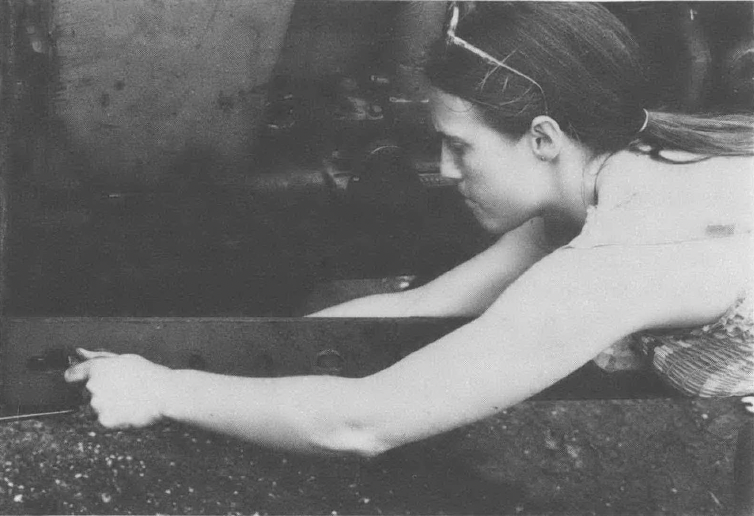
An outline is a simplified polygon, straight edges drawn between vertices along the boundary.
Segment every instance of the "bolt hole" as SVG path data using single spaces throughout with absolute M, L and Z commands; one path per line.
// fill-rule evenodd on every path
M 337 374 L 341 372 L 345 362 L 341 355 L 337 351 L 330 349 L 324 350 L 318 353 L 315 360 L 315 369 L 318 373 L 325 374 Z

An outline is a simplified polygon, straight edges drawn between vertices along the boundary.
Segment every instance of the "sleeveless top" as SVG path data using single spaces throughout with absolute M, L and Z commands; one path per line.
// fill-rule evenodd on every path
M 688 395 L 706 397 L 744 396 L 754 393 L 754 280 L 741 287 L 739 298 L 719 320 L 701 327 L 667 331 L 649 331 L 635 334 L 615 344 L 593 359 L 598 365 L 609 371 L 646 367 L 647 362 L 670 385 Z M 720 195 L 722 190 L 711 185 L 710 191 L 716 191 L 719 195 L 700 193 L 693 184 L 679 185 L 677 181 L 669 188 L 629 188 L 627 194 L 614 197 L 608 205 L 589 206 L 583 231 L 565 247 L 583 249 L 605 246 L 622 246 L 628 249 L 635 246 L 660 245 L 724 238 L 751 238 L 754 225 L 751 203 L 742 202 L 742 191 Z M 658 213 L 658 206 L 662 206 L 662 213 Z

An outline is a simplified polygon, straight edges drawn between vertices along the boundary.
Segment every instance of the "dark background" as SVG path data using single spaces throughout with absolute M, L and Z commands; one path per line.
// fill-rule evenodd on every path
M 163 53 L 157 58 L 122 50 L 116 29 L 101 34 L 99 24 L 110 27 L 103 14 L 88 25 L 63 16 L 76 2 L 28 2 L 6 5 L 5 105 L 11 114 L 11 161 L 6 173 L 10 208 L 7 253 L 6 313 L 17 315 L 298 315 L 311 308 L 323 285 L 341 279 L 409 276 L 414 286 L 465 260 L 488 243 L 449 188 L 425 188 L 416 178 L 420 171 L 427 179 L 437 172 L 437 145 L 427 126 L 418 67 L 428 42 L 438 33 L 442 4 L 417 9 L 406 2 L 365 2 L 295 1 L 278 53 L 255 63 L 252 86 L 235 93 L 223 84 L 216 98 L 188 97 L 169 114 L 175 92 L 200 84 L 208 72 L 201 61 L 186 64 L 180 41 L 165 51 L 155 33 L 177 34 L 174 24 L 186 22 L 169 3 L 126 3 L 149 13 L 145 27 L 127 27 Z M 685 111 L 748 109 L 752 107 L 752 4 L 748 2 L 632 2 L 606 4 L 631 27 L 647 55 L 658 105 Z M 365 161 L 366 153 L 382 141 L 401 146 L 404 160 Z M 180 116 L 192 109 L 212 133 L 206 139 Z M 241 129 L 254 135 L 227 151 L 220 139 L 233 140 Z M 154 144 L 172 123 L 174 146 Z M 78 117 L 101 128 L 77 135 Z M 145 152 L 145 162 L 122 157 L 123 149 Z M 279 7 L 259 2 L 260 13 L 271 17 Z M 133 140 L 142 131 L 156 134 L 152 139 Z M 241 110 L 243 100 L 255 109 Z

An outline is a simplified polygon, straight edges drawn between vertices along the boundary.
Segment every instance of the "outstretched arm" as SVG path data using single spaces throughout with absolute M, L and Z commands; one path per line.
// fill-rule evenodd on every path
M 423 286 L 403 292 L 368 296 L 350 301 L 313 313 L 309 317 L 416 317 L 475 316 L 481 314 L 500 294 L 504 289 L 549 252 L 545 237 L 543 219 L 535 218 L 502 236 L 497 242 L 478 255 Z
M 629 254 L 620 248 L 557 251 L 537 264 L 511 286 L 481 317 L 416 352 L 387 369 L 366 378 L 304 377 L 266 379 L 236 378 L 194 371 L 172 371 L 131 356 L 92 359 L 67 371 L 69 381 L 87 381 L 102 423 L 112 426 L 135 425 L 165 417 L 264 444 L 310 452 L 350 452 L 368 456 L 479 420 L 521 401 L 572 372 L 622 336 L 648 327 L 701 324 L 716 318 L 734 301 L 740 284 L 751 272 L 740 264 L 741 250 L 690 243 L 676 246 L 647 246 Z M 153 399 L 136 417 L 132 412 L 141 405 L 127 400 L 148 400 L 151 392 Z

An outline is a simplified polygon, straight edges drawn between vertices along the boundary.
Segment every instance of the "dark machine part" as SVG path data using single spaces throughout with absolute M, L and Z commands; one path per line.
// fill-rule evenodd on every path
M 359 172 L 350 179 L 347 190 L 349 200 L 355 205 L 374 211 L 382 217 L 394 216 L 402 220 L 409 219 L 412 223 L 421 217 L 427 208 L 426 192 L 420 177 L 411 166 L 403 149 L 389 141 L 375 143 L 368 151 L 359 168 Z M 388 219 L 387 224 L 394 225 Z M 447 185 L 454 185 L 451 181 Z
M 359 166 L 358 173 L 351 177 L 346 188 L 346 200 L 349 212 L 353 214 L 357 230 L 365 235 L 374 235 L 372 242 L 373 248 L 368 256 L 375 264 L 401 256 L 400 250 L 408 250 L 409 270 L 421 270 L 421 261 L 428 262 L 428 256 L 423 256 L 422 249 L 426 248 L 426 240 L 431 238 L 428 204 L 428 192 L 419 175 L 411 166 L 404 150 L 390 142 L 378 142 L 366 152 L 366 156 Z M 387 269 L 397 269 L 398 263 L 386 263 Z

